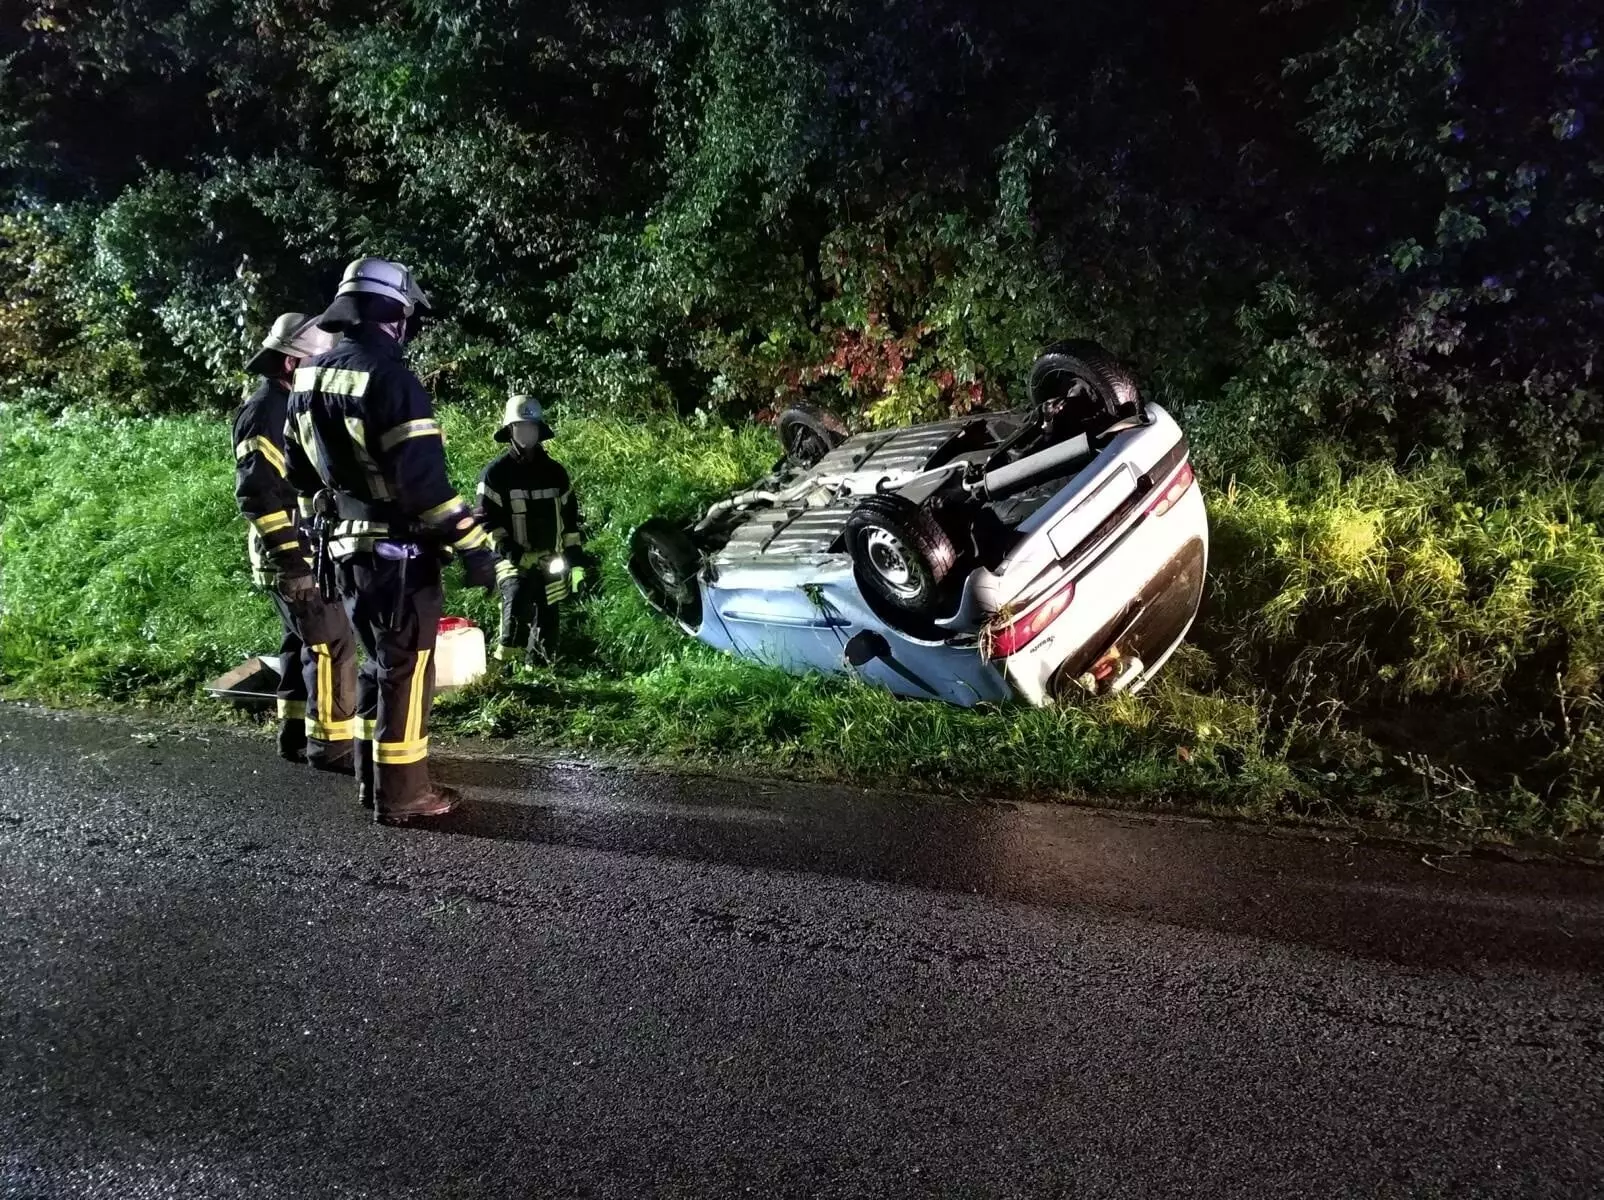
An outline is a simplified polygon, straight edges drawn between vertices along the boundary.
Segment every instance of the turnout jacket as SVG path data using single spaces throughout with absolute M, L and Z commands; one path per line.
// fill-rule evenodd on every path
M 448 478 L 441 431 L 425 388 L 403 361 L 401 345 L 379 330 L 361 326 L 326 353 L 311 359 L 297 369 L 287 402 L 285 444 L 288 479 L 299 490 L 311 495 L 326 487 L 338 494 L 339 519 L 329 549 L 337 560 L 371 552 L 380 540 L 422 541 L 463 553 L 490 550 L 490 540 Z
M 520 571 L 535 567 L 542 559 L 579 547 L 582 541 L 579 511 L 567 470 L 541 449 L 523 454 L 511 447 L 485 467 L 478 483 L 477 495 L 486 528 L 502 560 Z
M 289 392 L 285 385 L 276 379 L 262 378 L 237 411 L 232 432 L 236 465 L 235 497 L 240 511 L 249 524 L 247 546 L 254 581 L 260 586 L 271 587 L 284 575 L 309 573 L 309 544 L 298 518 L 304 518 L 307 510 L 298 504 L 296 488 L 288 481 L 285 448 L 285 417 Z

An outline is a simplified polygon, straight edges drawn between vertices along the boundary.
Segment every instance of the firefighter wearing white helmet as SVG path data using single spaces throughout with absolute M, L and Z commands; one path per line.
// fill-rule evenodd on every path
M 292 761 L 307 761 L 323 770 L 354 771 L 356 681 L 355 641 L 343 607 L 320 596 L 313 585 L 308 528 L 309 497 L 299 496 L 286 477 L 285 428 L 289 383 L 300 362 L 327 351 L 335 338 L 317 327 L 316 319 L 300 313 L 285 313 L 274 322 L 246 369 L 262 378 L 235 415 L 232 438 L 236 463 L 236 501 L 250 527 L 247 540 L 254 580 L 273 600 L 282 624 L 278 700 L 279 754 Z
M 555 648 L 560 605 L 568 599 L 591 563 L 583 548 L 583 531 L 577 502 L 567 470 L 547 454 L 545 443 L 555 435 L 537 398 L 515 393 L 508 401 L 495 439 L 509 444 L 509 449 L 490 463 L 481 475 L 477 491 L 481 514 L 499 554 L 498 575 L 502 606 L 500 637 L 494 656 L 502 660 L 521 652 L 528 662 L 549 661 Z
M 383 823 L 440 815 L 454 807 L 455 791 L 430 782 L 428 724 L 434 686 L 433 652 L 443 604 L 442 563 L 459 559 L 469 585 L 494 588 L 497 568 L 488 535 L 448 480 L 442 436 L 428 393 L 402 359 L 411 320 L 431 307 L 429 298 L 403 264 L 369 256 L 347 266 L 332 305 L 318 318 L 321 328 L 343 335 L 335 347 L 300 366 L 288 402 L 286 445 L 290 478 L 317 495 L 320 534 L 317 558 L 326 589 L 340 593 L 367 658 L 358 676 L 356 763 L 360 798 Z
M 415 281 L 409 269 L 398 263 L 375 257 L 364 257 L 354 261 L 347 266 L 336 293 L 335 301 L 318 320 L 324 330 L 340 333 L 362 322 L 356 296 L 368 296 L 391 301 L 400 306 L 403 318 L 410 319 L 418 312 L 431 312 L 432 306 L 429 296 Z

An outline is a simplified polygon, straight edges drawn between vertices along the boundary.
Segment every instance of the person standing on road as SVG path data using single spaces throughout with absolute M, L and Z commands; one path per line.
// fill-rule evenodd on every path
M 281 620 L 278 750 L 282 758 L 337 772 L 353 772 L 356 692 L 355 640 L 343 608 L 320 597 L 313 581 L 307 525 L 307 497 L 299 497 L 286 477 L 285 418 L 291 376 L 301 361 L 326 351 L 335 341 L 303 313 L 285 313 L 276 320 L 246 370 L 262 378 L 235 414 L 232 434 L 236 467 L 236 501 L 249 526 L 248 549 L 254 582 L 271 596 Z
M 556 645 L 559 605 L 573 593 L 587 566 L 578 506 L 567 470 L 548 455 L 544 443 L 555 435 L 538 400 L 526 395 L 512 395 L 495 438 L 510 447 L 487 466 L 478 481 L 477 495 L 484 522 L 501 559 L 498 568 L 502 615 L 496 658 L 503 661 L 522 647 L 526 662 L 551 661 Z
M 348 265 L 333 303 L 318 320 L 323 330 L 344 335 L 333 349 L 303 364 L 295 373 L 287 411 L 286 442 L 290 479 L 317 496 L 320 570 L 333 574 L 367 658 L 358 677 L 357 773 L 360 799 L 382 823 L 446 814 L 457 801 L 455 790 L 432 783 L 428 771 L 428 728 L 434 681 L 433 653 L 443 604 L 441 563 L 451 555 L 461 558 L 468 584 L 492 589 L 496 581 L 496 562 L 488 535 L 449 483 L 441 433 L 428 394 L 402 358 L 411 327 L 431 305 L 405 265 L 366 256 Z

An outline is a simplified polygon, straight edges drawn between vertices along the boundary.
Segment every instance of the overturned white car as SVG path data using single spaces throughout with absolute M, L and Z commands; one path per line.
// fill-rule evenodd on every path
M 629 570 L 645 598 L 690 634 L 715 647 L 794 671 L 850 672 L 895 692 L 967 705 L 1019 696 L 1036 705 L 1075 695 L 1140 688 L 1162 666 L 1189 630 L 1202 596 L 1208 541 L 1206 513 L 1181 429 L 1163 409 L 1144 400 L 1130 374 L 1095 343 L 1066 341 L 1041 354 L 1029 377 L 1029 403 L 1020 409 L 850 436 L 836 419 L 812 409 L 789 409 L 778 423 L 786 460 L 753 488 L 716 503 L 689 526 L 654 517 L 632 534 Z

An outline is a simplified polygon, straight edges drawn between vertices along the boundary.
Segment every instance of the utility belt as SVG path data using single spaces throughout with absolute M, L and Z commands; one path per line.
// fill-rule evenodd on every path
M 360 526 L 385 531 L 379 535 L 408 541 L 440 541 L 439 537 L 417 521 L 402 515 L 393 503 L 385 501 L 370 502 L 326 488 L 326 494 L 332 497 L 334 516 L 341 525 Z
M 409 560 L 428 554 L 443 559 L 450 556 L 444 537 L 414 519 L 402 515 L 388 502 L 368 502 L 326 487 L 313 496 L 311 521 L 314 571 L 320 592 L 331 602 L 339 593 L 336 563 L 364 554 L 399 562 L 403 593 Z

